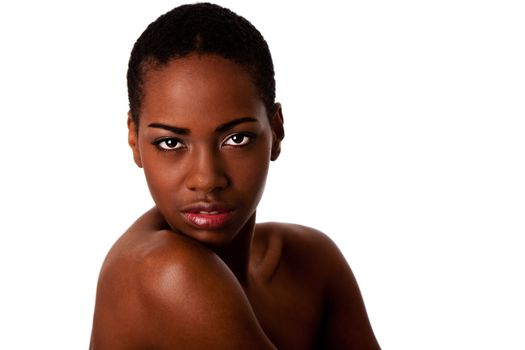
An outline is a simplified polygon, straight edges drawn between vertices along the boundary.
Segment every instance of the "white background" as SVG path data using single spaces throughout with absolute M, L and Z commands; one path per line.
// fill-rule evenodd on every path
M 287 133 L 281 158 L 273 163 L 265 197 L 260 205 L 259 219 L 294 222 L 315 227 L 329 234 L 343 250 L 360 284 L 376 335 L 384 349 L 525 349 L 525 279 L 524 275 L 525 193 L 525 11 L 521 1 L 404 1 L 279 2 L 224 1 L 220 3 L 249 19 L 265 35 L 274 56 L 279 100 L 283 103 Z M 173 1 L 20 1 L 0 4 L 0 294 L 0 349 L 84 349 L 88 347 L 98 271 L 108 249 L 133 220 L 152 205 L 141 171 L 134 166 L 126 141 L 127 100 L 125 75 L 130 48 L 147 24 L 178 3 Z

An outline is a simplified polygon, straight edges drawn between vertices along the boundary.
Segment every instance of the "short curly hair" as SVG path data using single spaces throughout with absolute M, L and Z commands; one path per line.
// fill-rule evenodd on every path
M 275 103 L 275 82 L 273 62 L 267 43 L 259 31 L 246 19 L 223 7 L 209 3 L 198 3 L 177 7 L 166 13 L 150 24 L 137 40 L 131 52 L 127 74 L 128 95 L 131 118 L 138 125 L 143 95 L 144 77 L 148 69 L 160 67 L 175 59 L 187 56 L 193 53 L 200 54 L 215 54 L 231 60 L 240 65 L 249 73 L 269 116 L 273 115 Z

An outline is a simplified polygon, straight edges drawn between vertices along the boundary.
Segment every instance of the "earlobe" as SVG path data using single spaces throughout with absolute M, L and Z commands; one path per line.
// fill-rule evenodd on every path
M 132 150 L 135 163 L 141 168 L 142 168 L 142 164 L 139 147 L 138 146 L 138 128 L 136 124 L 133 120 L 131 116 L 130 112 L 128 112 L 127 127 L 128 125 L 128 143 Z
M 274 161 L 279 157 L 281 150 L 281 142 L 284 138 L 285 135 L 284 130 L 284 121 L 282 112 L 282 108 L 280 103 L 275 103 L 275 111 L 273 116 L 271 120 L 272 136 L 273 140 L 272 141 L 271 160 Z
M 280 146 L 276 146 L 278 147 L 273 147 L 272 150 L 271 157 L 271 161 L 273 161 L 277 160 L 280 154 Z

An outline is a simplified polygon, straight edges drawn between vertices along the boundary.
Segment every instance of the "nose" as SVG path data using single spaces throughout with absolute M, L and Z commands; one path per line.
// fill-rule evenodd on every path
M 229 182 L 228 178 L 225 173 L 223 163 L 219 156 L 214 152 L 204 150 L 200 150 L 193 154 L 191 158 L 192 160 L 185 181 L 185 185 L 189 190 L 208 194 L 218 190 L 224 189 L 228 186 Z

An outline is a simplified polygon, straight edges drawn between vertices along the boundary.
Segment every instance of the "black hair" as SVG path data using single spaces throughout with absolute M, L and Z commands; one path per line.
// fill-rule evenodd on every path
M 127 75 L 128 94 L 131 117 L 137 126 L 143 97 L 144 76 L 148 69 L 161 67 L 174 59 L 185 57 L 193 53 L 200 54 L 215 54 L 231 60 L 240 65 L 249 73 L 269 116 L 273 115 L 275 102 L 275 83 L 273 63 L 267 43 L 257 29 L 246 19 L 223 7 L 208 3 L 198 3 L 177 7 L 161 16 L 149 25 L 135 43 L 130 56 Z

